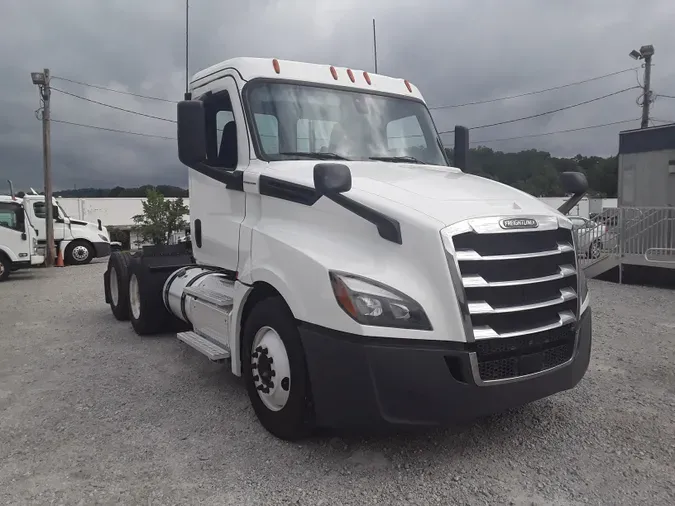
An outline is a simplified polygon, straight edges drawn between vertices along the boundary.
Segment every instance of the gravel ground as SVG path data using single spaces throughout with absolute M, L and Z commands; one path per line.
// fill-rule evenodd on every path
M 364 437 L 329 434 L 298 444 L 285 443 L 270 436 L 257 423 L 241 381 L 170 336 L 138 338 L 128 324 L 115 321 L 103 301 L 102 276 L 106 264 L 99 262 L 86 266 L 18 273 L 0 288 L 0 504 L 271 504 L 275 505 L 448 504 L 660 504 L 675 505 L 675 291 L 594 282 L 590 283 L 595 321 L 593 358 L 588 374 L 576 389 L 461 429 L 429 431 L 405 435 Z

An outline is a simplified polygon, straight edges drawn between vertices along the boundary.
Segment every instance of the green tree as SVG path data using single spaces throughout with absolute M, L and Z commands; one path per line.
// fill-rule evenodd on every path
M 146 189 L 146 200 L 142 201 L 143 210 L 143 214 L 136 215 L 132 218 L 136 226 L 134 227 L 137 232 L 145 242 L 150 242 L 155 245 L 168 243 L 173 233 L 186 228 L 187 224 L 183 217 L 189 212 L 183 201 L 182 197 L 172 200 L 167 200 L 162 193 L 153 188 Z

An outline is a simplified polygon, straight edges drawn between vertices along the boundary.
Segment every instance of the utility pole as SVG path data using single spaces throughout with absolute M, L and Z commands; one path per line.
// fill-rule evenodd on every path
M 377 75 L 378 71 L 378 65 L 377 50 L 376 29 L 376 25 L 374 17 L 373 19 L 373 37 L 374 59 L 374 64 L 375 72 Z
M 46 250 L 45 263 L 46 267 L 53 267 L 55 254 L 54 247 L 53 208 L 51 164 L 50 127 L 50 73 L 48 68 L 42 72 L 31 73 L 31 77 L 33 84 L 37 85 L 40 94 L 41 104 L 41 115 L 43 131 L 43 157 L 44 179 L 44 186 L 46 222 Z
M 189 91 L 189 0 L 186 0 L 185 9 L 185 89 L 184 100 L 191 100 L 191 95 Z
M 651 73 L 651 65 L 652 57 L 654 54 L 654 49 L 653 45 L 645 45 L 640 48 L 640 50 L 634 50 L 629 53 L 629 56 L 636 60 L 644 60 L 644 74 L 643 85 L 642 108 L 641 128 L 647 128 L 649 125 L 649 119 L 650 105 L 652 101 L 652 92 L 650 87 Z

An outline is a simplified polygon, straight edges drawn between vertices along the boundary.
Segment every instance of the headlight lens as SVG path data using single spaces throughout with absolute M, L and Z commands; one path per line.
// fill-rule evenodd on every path
M 367 325 L 425 330 L 433 330 L 427 316 L 419 304 L 403 294 L 376 282 L 352 275 L 331 272 L 330 277 L 332 286 L 337 302 L 344 311 L 357 322 Z
M 104 242 L 108 242 L 108 238 L 104 235 L 102 234 L 98 234 L 98 235 Z

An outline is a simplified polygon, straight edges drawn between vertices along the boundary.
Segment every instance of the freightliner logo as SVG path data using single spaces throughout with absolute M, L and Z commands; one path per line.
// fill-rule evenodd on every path
M 502 228 L 507 229 L 518 229 L 537 228 L 539 223 L 534 219 L 530 218 L 512 218 L 510 219 L 502 219 L 499 223 Z

